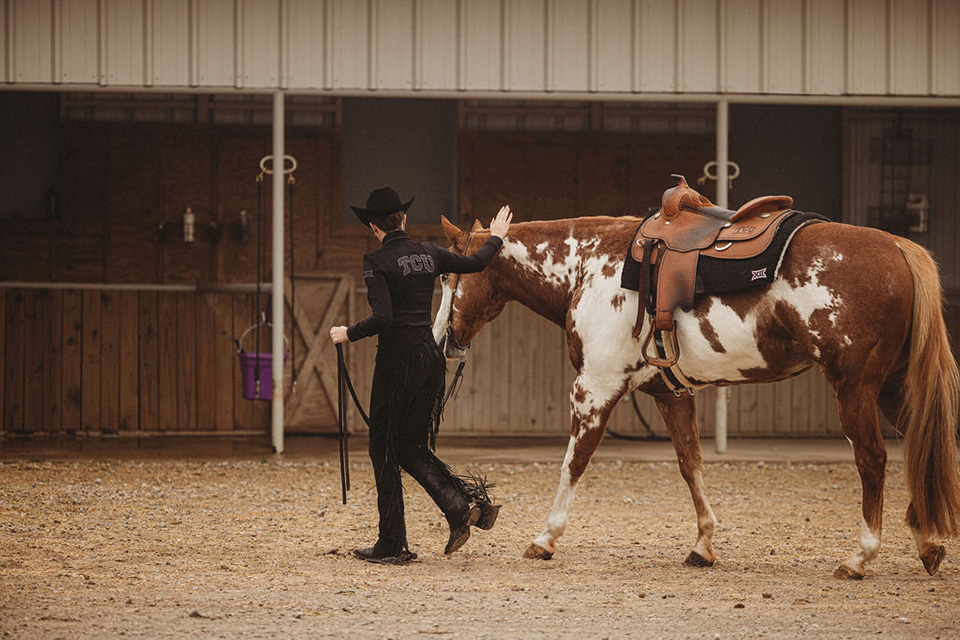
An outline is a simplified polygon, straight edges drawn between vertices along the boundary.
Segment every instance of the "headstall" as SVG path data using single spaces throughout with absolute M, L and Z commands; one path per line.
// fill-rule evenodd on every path
M 441 344 L 441 348 L 446 356 L 446 347 L 448 343 L 452 344 L 455 349 L 460 353 L 459 362 L 452 382 L 446 393 L 441 406 L 441 412 L 450 399 L 459 389 L 462 383 L 463 377 L 462 373 L 466 363 L 466 351 L 470 348 L 470 343 L 464 346 L 459 345 L 454 336 L 452 323 L 454 304 L 459 286 L 460 274 L 454 274 L 457 279 L 453 287 L 450 302 L 450 308 L 447 317 L 443 340 Z M 461 255 L 466 255 L 473 233 L 472 231 L 468 233 Z

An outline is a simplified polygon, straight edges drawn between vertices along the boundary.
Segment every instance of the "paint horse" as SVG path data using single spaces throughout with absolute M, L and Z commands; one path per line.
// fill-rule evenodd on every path
M 675 312 L 680 368 L 696 385 L 729 385 L 783 380 L 817 365 L 835 390 L 843 432 L 852 445 L 862 484 L 862 529 L 858 547 L 833 573 L 838 578 L 863 579 L 866 564 L 878 555 L 881 537 L 883 493 L 887 455 L 879 424 L 878 407 L 904 436 L 905 473 L 910 499 L 906 517 L 927 573 L 935 574 L 946 551 L 934 538 L 960 534 L 960 475 L 957 464 L 956 437 L 960 380 L 942 316 L 942 295 L 937 266 L 926 250 L 914 243 L 879 230 L 822 221 L 797 230 L 771 283 L 759 287 L 697 298 L 691 310 Z M 544 530 L 523 553 L 526 558 L 551 559 L 567 526 L 576 488 L 602 438 L 610 412 L 625 393 L 635 389 L 653 395 L 667 426 L 697 514 L 697 539 L 684 564 L 709 567 L 716 561 L 712 541 L 717 522 L 704 487 L 702 455 L 693 394 L 673 392 L 641 354 L 646 333 L 633 337 L 639 294 L 620 287 L 624 255 L 641 220 L 633 217 L 586 217 L 513 224 L 501 251 L 482 273 L 447 277 L 433 332 L 449 357 L 456 357 L 485 324 L 495 319 L 508 301 L 517 301 L 565 330 L 570 359 L 577 373 L 570 391 L 571 435 L 561 469 L 559 486 Z M 444 231 L 458 252 L 473 253 L 489 235 L 478 223 L 467 234 L 443 218 Z

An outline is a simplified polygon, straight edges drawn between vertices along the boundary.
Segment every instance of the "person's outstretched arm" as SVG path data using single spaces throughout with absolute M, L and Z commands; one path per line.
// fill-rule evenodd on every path
M 496 216 L 490 223 L 490 237 L 484 245 L 475 253 L 469 256 L 456 253 L 439 247 L 438 263 L 440 273 L 475 273 L 483 270 L 501 247 L 503 243 L 503 239 L 508 233 L 513 215 L 509 207 L 505 205 L 501 208 Z

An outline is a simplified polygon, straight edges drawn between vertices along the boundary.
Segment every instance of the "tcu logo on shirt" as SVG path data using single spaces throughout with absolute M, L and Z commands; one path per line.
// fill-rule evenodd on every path
M 402 270 L 402 275 L 408 275 L 412 272 L 420 273 L 425 272 L 430 273 L 434 272 L 434 262 L 431 255 L 421 254 L 419 255 L 412 255 L 400 257 L 397 261 Z

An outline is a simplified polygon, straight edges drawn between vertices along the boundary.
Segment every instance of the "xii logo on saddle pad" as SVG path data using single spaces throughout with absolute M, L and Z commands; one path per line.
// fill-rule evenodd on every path
M 767 275 L 767 268 L 761 269 L 752 271 L 751 282 L 761 279 L 765 279 Z

